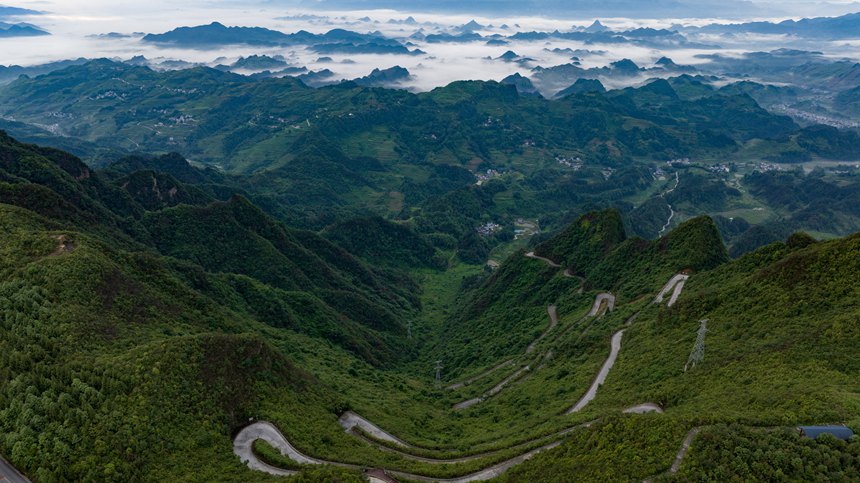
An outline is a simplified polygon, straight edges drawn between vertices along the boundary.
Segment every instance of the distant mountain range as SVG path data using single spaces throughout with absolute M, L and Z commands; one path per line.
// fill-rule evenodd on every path
M 657 0 L 646 2 L 631 0 L 477 0 L 466 2 L 455 0 L 414 0 L 408 4 L 410 11 L 472 13 L 484 13 L 514 15 L 538 15 L 572 19 L 598 15 L 611 17 L 650 18 L 689 18 L 693 17 L 706 18 L 740 18 L 754 16 L 775 15 L 772 7 L 770 12 L 750 1 L 742 0 L 701 0 Z M 405 6 L 401 0 L 319 0 L 314 3 L 317 8 L 330 9 L 401 9 Z M 296 0 L 281 2 L 287 4 L 302 4 Z M 776 14 L 784 14 L 788 12 L 776 12 Z
M 837 17 L 826 17 L 806 18 L 799 20 L 786 20 L 778 23 L 770 22 L 753 22 L 733 24 L 713 24 L 698 28 L 692 28 L 686 30 L 710 33 L 743 34 L 760 34 L 789 35 L 801 37 L 827 40 L 860 39 L 860 13 L 853 13 Z
M 22 66 L 16 65 L 4 66 L 0 65 L 0 84 L 12 81 L 16 79 L 22 75 L 33 76 L 44 74 L 65 68 L 74 65 L 80 65 L 89 61 L 83 58 L 79 58 L 74 60 L 66 60 L 33 66 Z
M 50 33 L 34 25 L 23 23 L 11 24 L 3 22 L 0 22 L 0 38 L 19 37 L 26 37 L 50 35 Z
M 395 40 L 387 38 L 379 33 L 364 34 L 342 29 L 334 29 L 324 34 L 314 34 L 303 30 L 289 34 L 274 30 L 258 27 L 228 27 L 216 21 L 210 24 L 192 27 L 182 27 L 160 34 L 149 34 L 143 37 L 144 42 L 192 47 L 205 47 L 240 44 L 267 46 L 285 46 L 308 45 L 315 51 L 322 54 L 343 53 L 354 54 L 359 53 L 404 54 L 413 55 L 424 54 L 419 49 L 412 50 Z
M 43 13 L 38 11 L 29 9 L 16 7 L 6 6 L 0 6 L 0 19 L 4 19 L 8 17 L 31 16 L 36 15 L 40 15 Z

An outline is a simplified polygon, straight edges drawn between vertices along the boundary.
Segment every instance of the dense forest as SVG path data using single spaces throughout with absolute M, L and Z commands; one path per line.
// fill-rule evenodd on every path
M 460 477 L 520 458 L 499 481 L 565 481 L 572 473 L 585 480 L 854 480 L 858 470 L 858 439 L 801 438 L 796 425 L 839 424 L 860 432 L 860 305 L 860 177 L 846 161 L 858 156 L 856 133 L 794 123 L 764 109 L 742 88 L 706 89 L 687 78 L 651 81 L 640 87 L 607 91 L 584 87 L 556 100 L 518 94 L 515 86 L 479 81 L 459 82 L 421 94 L 344 83 L 315 90 L 292 78 L 259 79 L 203 68 L 162 72 L 101 59 L 35 78 L 22 78 L 0 89 L 0 112 L 17 120 L 2 123 L 15 137 L 0 131 L 0 454 L 34 481 L 275 480 L 274 476 L 250 469 L 234 454 L 233 438 L 253 421 L 270 421 L 299 453 L 331 464 L 300 464 L 261 439 L 252 444 L 255 456 L 273 466 L 298 471 L 295 481 L 360 481 L 363 469 L 384 468 L 403 479 Z M 342 417 L 352 411 L 377 425 L 401 445 L 364 426 L 344 432 Z M 60 136 L 35 128 L 47 111 L 64 113 Z M 679 470 L 671 470 L 679 448 L 693 429 L 694 438 Z M 581 409 L 571 410 L 594 383 L 597 393 Z M 611 355 L 614 365 L 599 385 L 594 379 Z M 701 345 L 704 356 L 689 370 L 692 350 Z M 626 411 L 646 403 L 649 415 Z

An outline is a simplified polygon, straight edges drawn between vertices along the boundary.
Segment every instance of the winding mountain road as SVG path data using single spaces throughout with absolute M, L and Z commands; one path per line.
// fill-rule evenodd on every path
M 551 267 L 555 268 L 559 268 L 562 266 L 557 263 L 547 258 L 535 255 L 535 253 L 533 252 L 529 252 L 525 254 L 526 257 L 544 261 L 548 265 Z
M 317 465 L 326 464 L 355 469 L 363 469 L 361 465 L 322 460 L 305 455 L 292 446 L 276 426 L 266 421 L 260 421 L 243 428 L 234 439 L 234 452 L 249 468 L 280 476 L 292 476 L 299 472 L 272 466 L 259 459 L 253 452 L 253 441 L 263 440 L 296 463 Z M 379 443 L 386 442 L 403 449 L 417 449 L 352 411 L 347 411 L 337 420 L 345 431 L 353 434 L 382 451 L 395 453 L 407 459 L 435 464 L 453 464 L 466 462 L 490 456 L 499 452 L 529 446 L 552 437 L 560 437 L 578 428 L 589 426 L 592 422 L 566 429 L 553 435 L 541 437 L 501 449 L 455 458 L 445 459 L 414 455 Z M 389 470 L 388 474 L 401 478 L 417 481 L 455 483 L 487 480 L 499 476 L 510 468 L 531 458 L 540 452 L 554 448 L 561 444 L 561 440 L 554 440 L 516 456 L 461 477 L 443 479 Z M 625 328 L 613 333 L 610 345 L 610 353 L 586 393 L 565 414 L 579 412 L 596 397 L 599 387 L 603 385 L 619 354 Z M 464 409 L 478 403 L 499 392 L 507 385 L 532 369 L 527 364 L 507 377 L 481 396 L 455 405 L 453 409 Z M 667 293 L 674 288 L 668 304 L 670 307 L 676 301 L 689 275 L 677 274 L 667 283 L 656 297 L 653 303 L 662 303 Z M 615 297 L 609 293 L 601 293 L 596 296 L 594 304 L 586 317 L 594 317 L 614 309 Z M 541 335 L 527 346 L 525 355 L 532 353 L 536 347 L 558 324 L 556 305 L 548 305 L 547 310 L 551 323 Z M 693 428 L 684 440 L 669 473 L 676 473 L 700 428 Z M 624 413 L 664 412 L 661 406 L 653 403 L 644 403 L 624 409 Z M 455 390 L 512 363 L 512 358 L 466 381 L 447 387 Z M 531 252 L 525 256 L 542 260 L 551 267 L 561 267 L 548 259 L 536 256 Z M 4 461 L 0 457 L 0 483 L 4 483 Z M 637 316 L 638 312 L 626 320 L 625 327 L 630 326 Z M 20 480 L 10 479 L 11 483 L 29 483 L 26 479 Z M 538 358 L 547 359 L 548 351 Z M 564 276 L 574 276 L 565 270 Z
M 293 447 L 273 424 L 264 421 L 252 424 L 242 429 L 235 437 L 233 443 L 233 451 L 249 468 L 278 476 L 290 476 L 297 475 L 297 471 L 281 469 L 268 464 L 259 459 L 253 452 L 253 442 L 259 439 L 264 440 L 285 455 L 298 462 L 314 464 L 318 464 L 317 460 L 307 458 Z
M 356 413 L 352 411 L 347 411 L 339 418 L 338 423 L 348 432 L 357 427 L 366 433 L 379 440 L 386 441 L 405 448 L 414 448 L 413 446 L 390 434 Z
M 616 360 L 621 347 L 621 340 L 624 332 L 624 328 L 613 335 L 611 341 L 611 348 L 610 355 L 604 363 L 587 392 L 573 407 L 566 412 L 566 414 L 571 414 L 579 411 L 595 398 L 599 387 L 604 383 L 609 372 L 613 366 Z
M 445 388 L 448 390 L 455 390 L 464 387 L 473 383 L 478 380 L 483 378 L 508 365 L 514 362 L 514 359 L 509 359 L 471 378 L 461 382 L 450 385 Z
M 609 293 L 602 293 L 597 295 L 591 310 L 588 314 L 588 316 L 592 317 L 604 314 L 606 311 L 610 311 L 614 310 L 615 300 L 615 296 Z M 604 301 L 606 302 L 604 307 Z
M 662 235 L 670 226 L 675 214 L 673 207 L 666 199 L 666 195 L 670 194 L 678 187 L 679 183 L 679 173 L 675 171 L 675 186 L 660 195 L 667 203 L 670 210 L 670 214 L 667 221 L 661 229 L 657 235 Z
M 265 441 L 284 455 L 299 464 L 319 465 L 324 464 L 353 469 L 364 469 L 361 465 L 323 460 L 307 456 L 295 449 L 277 427 L 267 421 L 258 421 L 242 429 L 234 439 L 234 452 L 249 468 L 277 476 L 295 476 L 297 471 L 278 468 L 261 461 L 253 452 L 253 442 L 259 439 Z M 467 475 L 453 478 L 438 478 L 392 470 L 386 470 L 388 474 L 409 480 L 431 482 L 462 483 L 492 479 L 502 474 L 509 469 L 531 458 L 540 452 L 557 447 L 562 442 L 558 440 L 543 445 L 511 458 L 492 465 Z M 576 429 L 589 426 L 590 422 L 561 431 L 555 434 L 562 436 Z M 425 458 L 421 460 L 432 463 L 450 463 L 453 461 L 444 461 Z M 486 454 L 467 457 L 461 461 L 487 456 Z M 534 441 L 514 446 L 516 447 L 530 444 Z
M 683 442 L 669 471 L 670 474 L 674 474 L 679 471 L 684 458 L 697 434 L 701 431 L 701 427 L 696 427 L 689 431 Z
M 547 329 L 536 339 L 530 343 L 527 347 L 525 351 L 526 354 L 529 354 L 533 352 L 537 343 L 544 339 L 548 333 L 552 331 L 556 326 L 558 322 L 557 307 L 554 305 L 549 305 L 547 308 L 548 315 L 550 319 L 550 323 Z
M 530 366 L 526 365 L 507 377 L 481 396 L 457 403 L 451 407 L 455 410 L 462 410 L 485 401 L 486 399 L 495 395 L 502 391 L 509 383 L 520 377 L 525 373 L 531 370 Z
M 644 403 L 624 409 L 622 412 L 626 414 L 641 414 L 650 412 L 663 413 L 663 409 L 658 405 L 654 403 Z
M 689 277 L 690 276 L 682 273 L 674 276 L 667 282 L 655 298 L 653 303 L 657 304 L 662 303 L 666 294 L 672 289 L 672 293 L 667 305 L 670 307 L 674 305 L 678 298 L 685 284 Z

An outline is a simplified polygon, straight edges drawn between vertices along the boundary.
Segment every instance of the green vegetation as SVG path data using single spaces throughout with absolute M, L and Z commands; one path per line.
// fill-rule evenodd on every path
M 650 238 L 656 237 L 668 218 L 668 207 L 652 194 L 657 171 L 669 159 L 692 158 L 695 164 L 667 169 L 682 172 L 680 187 L 668 198 L 678 212 L 674 222 L 701 215 L 728 214 L 739 209 L 767 208 L 768 220 L 759 220 L 756 212 L 739 215 L 754 225 L 785 219 L 795 213 L 757 191 L 754 200 L 721 171 L 706 171 L 711 165 L 727 163 L 742 174 L 755 173 L 760 161 L 854 160 L 858 157 L 856 134 L 819 126 L 800 128 L 788 118 L 767 112 L 752 99 L 768 99 L 764 86 L 746 82 L 716 90 L 689 76 L 655 81 L 642 87 L 596 93 L 590 89 L 556 100 L 516 95 L 516 87 L 492 82 L 457 82 L 424 94 L 359 86 L 352 83 L 312 90 L 294 78 L 256 79 L 204 68 L 162 72 L 101 59 L 34 78 L 22 78 L 0 89 L 0 114 L 23 121 L 7 125 L 17 135 L 75 149 L 95 165 L 106 166 L 116 159 L 108 151 L 119 148 L 164 154 L 179 151 L 207 169 L 194 169 L 177 155 L 123 157 L 105 173 L 112 178 L 128 176 L 126 188 L 144 208 L 203 203 L 207 196 L 222 201 L 238 192 L 272 216 L 292 226 L 318 230 L 345 223 L 366 223 L 378 216 L 406 223 L 440 249 L 459 248 L 460 260 L 482 264 L 490 250 L 510 243 L 517 218 L 537 219 L 549 231 L 559 230 L 586 212 L 611 206 L 619 209 L 630 232 Z M 802 212 L 789 231 L 800 229 L 841 236 L 860 229 L 857 212 L 841 204 L 819 217 Z M 769 227 L 727 239 L 735 256 L 762 245 L 757 240 L 776 241 L 787 234 Z M 64 137 L 35 135 L 33 125 L 55 124 Z M 490 237 L 477 236 L 474 229 L 489 222 L 498 223 L 502 230 Z M 167 178 L 156 179 L 147 170 L 169 174 L 184 187 Z M 490 169 L 495 173 L 479 187 L 473 184 Z M 859 189 L 852 184 L 845 189 L 854 197 Z M 371 252 L 373 264 L 382 261 Z
M 834 481 L 853 481 L 860 472 L 860 441 L 855 437 L 847 442 L 830 437 L 821 437 L 815 440 L 801 437 L 796 430 L 786 428 L 775 429 L 753 428 L 737 425 L 719 425 L 705 429 L 695 440 L 689 459 L 676 479 L 680 481 L 718 480 L 723 481 L 808 481 L 824 479 Z
M 764 112 L 752 99 L 664 82 L 616 92 L 574 94 L 558 101 L 519 97 L 510 85 L 465 81 L 421 95 L 346 85 L 314 90 L 291 79 L 255 80 L 202 69 L 162 73 L 99 60 L 58 74 L 16 81 L 0 95 L 1 109 L 34 123 L 45 109 L 73 109 L 68 134 L 104 145 L 131 141 L 162 155 L 104 156 L 98 169 L 67 153 L 0 138 L 0 454 L 38 481 L 273 480 L 244 467 L 231 451 L 231 436 L 252 419 L 272 421 L 302 453 L 326 460 L 440 477 L 464 475 L 551 442 L 563 442 L 502 475 L 501 480 L 561 481 L 572 474 L 585 479 L 849 479 L 857 467 L 856 442 L 802 441 L 780 429 L 799 424 L 855 422 L 860 415 L 860 278 L 860 234 L 820 242 L 806 233 L 834 235 L 860 230 L 857 175 L 849 170 L 771 171 L 742 163 L 710 170 L 697 162 L 662 163 L 678 156 L 716 157 L 797 148 L 813 156 L 848 155 L 851 139 L 825 130 L 801 130 L 787 119 Z M 336 421 L 349 408 L 413 445 L 403 452 L 430 458 L 480 457 L 456 464 L 438 464 L 387 451 L 343 430 Z M 578 413 L 566 413 L 588 388 L 609 353 L 611 337 L 623 329 L 622 350 L 596 398 Z M 299 481 L 356 481 L 359 472 L 329 467 L 300 468 Z M 681 271 L 691 276 L 673 307 L 651 303 L 661 286 Z M 666 474 L 686 433 L 703 426 L 680 473 Z M 684 372 L 700 321 L 708 319 L 704 361 Z M 616 294 L 616 309 L 597 318 L 585 315 L 599 292 Z M 463 411 L 451 407 L 488 391 L 527 366 L 502 389 Z M 272 448 L 257 441 L 256 452 L 272 465 L 295 468 Z M 664 414 L 620 415 L 622 409 L 646 402 L 658 404 Z M 176 145 L 141 127 L 190 114 L 164 128 Z M 455 390 L 445 386 L 477 376 L 509 359 L 510 363 Z M 122 92 L 138 109 L 121 109 L 111 92 Z M 527 219 L 530 239 L 513 237 Z M 436 360 L 442 361 L 441 385 L 433 381 Z M 562 266 L 523 256 L 529 250 Z M 485 264 L 491 253 L 501 263 L 496 269 Z M 182 148 L 196 163 L 169 151 Z M 560 436 L 559 431 L 595 422 Z

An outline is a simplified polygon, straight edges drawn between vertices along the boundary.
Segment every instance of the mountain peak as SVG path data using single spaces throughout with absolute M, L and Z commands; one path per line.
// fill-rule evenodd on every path
M 609 29 L 605 26 L 598 20 L 596 19 L 590 26 L 585 29 L 586 32 L 591 33 L 599 33 L 608 31 Z

